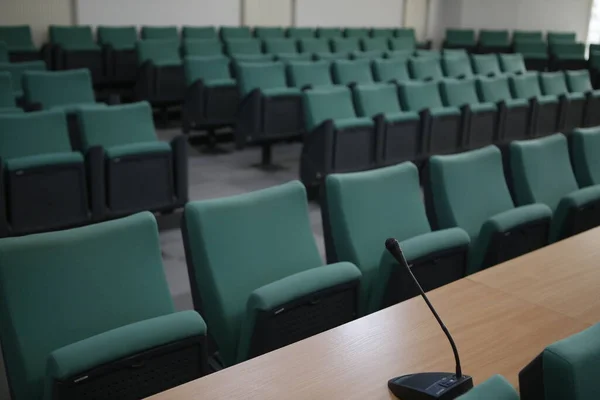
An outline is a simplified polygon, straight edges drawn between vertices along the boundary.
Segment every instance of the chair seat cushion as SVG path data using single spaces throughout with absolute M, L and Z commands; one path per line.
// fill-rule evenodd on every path
M 401 242 L 400 244 L 406 259 L 409 261 L 416 260 L 429 254 L 432 254 L 436 252 L 463 246 L 469 247 L 470 239 L 467 233 L 462 228 L 450 228 L 431 232 L 420 235 Z
M 385 121 L 389 123 L 396 123 L 412 121 L 420 121 L 419 113 L 412 111 L 405 111 L 407 112 L 388 113 L 384 113 Z
M 541 105 L 551 104 L 558 103 L 558 99 L 557 96 L 551 95 L 542 95 L 544 96 L 539 96 L 536 98 L 538 103 Z
M 112 158 L 147 154 L 156 153 L 167 153 L 171 152 L 171 148 L 169 144 L 165 142 L 158 141 L 154 142 L 138 143 L 132 144 L 122 145 L 110 147 L 105 149 L 105 153 L 108 158 Z
M 266 89 L 262 90 L 263 97 L 264 96 L 268 97 L 289 96 L 299 96 L 303 93 L 302 92 L 299 88 L 287 87 L 283 87 L 279 88 L 274 88 Z
M 510 108 L 527 107 L 529 106 L 529 104 L 528 100 L 524 99 L 505 99 L 504 102 L 507 108 L 512 109 Z
M 22 45 L 12 46 L 8 46 L 9 52 L 38 52 L 38 50 L 33 44 L 31 45 Z
M 574 93 L 566 93 L 565 95 L 568 100 L 583 100 L 585 99 L 585 95 L 584 93 L 580 93 L 576 92 Z
M 375 126 L 371 118 L 365 117 L 358 118 L 352 118 L 338 119 L 334 120 L 334 127 L 338 130 L 342 130 L 354 128 L 371 127 Z
M 311 61 L 312 59 L 312 55 L 308 53 L 278 53 L 280 54 L 276 54 L 276 58 L 281 61 Z
M 434 117 L 456 116 L 459 116 L 461 113 L 459 109 L 455 107 L 438 107 L 436 108 L 430 108 L 430 115 Z
M 553 242 L 559 239 L 565 221 L 572 210 L 581 208 L 592 203 L 600 201 L 600 185 L 594 185 L 570 193 L 561 199 L 554 214 L 550 235 L 550 241 Z
M 172 67 L 181 66 L 182 64 L 182 60 L 180 59 L 170 59 L 166 60 L 156 60 L 151 63 L 156 67 Z
M 214 79 L 210 80 L 204 81 L 204 85 L 207 87 L 223 87 L 236 86 L 236 81 L 233 79 Z
M 241 55 L 236 55 L 232 57 L 235 62 L 266 62 L 273 61 L 273 55 L 267 54 L 239 54 Z
M 0 114 L 17 113 L 22 113 L 23 111 L 24 110 L 18 107 L 0 107 Z
M 68 104 L 59 106 L 51 107 L 50 110 L 56 111 L 60 111 L 64 112 L 68 114 L 72 113 L 76 113 L 80 111 L 94 109 L 107 107 L 107 105 L 103 103 L 81 103 L 77 104 Z
M 83 156 L 77 152 L 68 152 L 64 153 L 43 154 L 31 156 L 8 159 L 5 162 L 6 166 L 9 171 L 12 171 L 38 167 L 60 165 L 66 164 L 83 163 Z
M 469 105 L 472 112 L 477 113 L 493 111 L 496 111 L 497 108 L 495 104 L 491 103 L 474 103 L 476 104 L 471 104 Z

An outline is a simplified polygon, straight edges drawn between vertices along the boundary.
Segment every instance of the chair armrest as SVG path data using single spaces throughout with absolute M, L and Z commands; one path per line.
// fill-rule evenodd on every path
M 552 218 L 552 212 L 550 208 L 543 204 L 532 204 L 519 207 L 503 212 L 492 217 L 485 222 L 480 231 L 480 236 L 498 232 L 503 233 L 508 232 L 522 225 L 541 220 Z
M 194 337 L 206 335 L 207 329 L 205 322 L 199 314 L 194 311 L 182 311 L 134 323 L 105 332 L 55 350 L 48 357 L 46 368 L 46 377 L 47 387 L 52 385 L 53 381 L 64 381 L 78 376 L 85 372 L 108 363 L 132 356 L 157 347 Z
M 183 135 L 179 135 L 171 141 L 171 147 L 173 155 L 173 170 L 175 189 L 175 195 L 177 199 L 177 203 L 183 206 L 188 200 L 188 145 L 187 138 Z
M 98 145 L 88 150 L 85 157 L 87 174 L 87 178 L 90 202 L 90 208 L 93 220 L 102 220 L 107 212 L 106 207 L 105 167 L 105 156 L 104 149 Z
M 5 182 L 4 173 L 5 175 L 4 166 L 4 162 L 0 157 L 0 238 L 8 236 L 10 232 L 9 229 L 7 217 L 6 212 L 6 203 Z
M 554 215 L 553 226 L 551 233 L 550 241 L 551 243 L 564 237 L 564 226 L 570 216 L 575 215 L 579 213 L 590 206 L 599 205 L 600 201 L 600 185 L 595 185 L 575 191 L 563 197 L 559 203 Z

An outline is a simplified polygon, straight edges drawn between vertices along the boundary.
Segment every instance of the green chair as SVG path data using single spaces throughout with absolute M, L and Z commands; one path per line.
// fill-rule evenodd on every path
M 595 378 L 600 367 L 600 325 L 596 324 L 588 329 L 557 342 L 549 346 L 519 373 L 519 387 L 522 400 L 558 400 L 563 399 L 580 400 L 595 399 L 598 392 Z
M 485 54 L 483 55 L 472 55 L 471 58 L 473 66 L 473 70 L 476 75 L 483 76 L 492 77 L 499 76 L 503 74 L 501 70 L 498 58 L 496 54 Z
M 182 229 L 195 309 L 201 311 L 211 329 L 210 333 L 219 350 L 219 356 L 226 367 L 274 350 L 351 321 L 357 317 L 360 271 L 349 262 L 323 266 L 311 229 L 305 190 L 298 181 L 255 192 L 228 198 L 187 203 L 183 216 Z
M 362 50 L 366 52 L 371 51 L 375 51 L 384 52 L 389 50 L 388 44 L 388 40 L 384 37 L 377 37 L 375 38 L 365 38 L 361 39 L 361 46 Z
M 166 40 L 179 41 L 180 38 L 177 26 L 141 26 L 141 40 Z
M 317 61 L 313 62 L 292 62 L 288 64 L 287 69 L 290 85 L 303 90 L 320 87 L 328 87 L 334 85 L 330 70 L 330 63 L 323 61 Z
M 316 32 L 316 37 L 318 38 L 331 39 L 336 38 L 340 38 L 344 35 L 342 35 L 342 30 L 339 28 L 326 28 L 318 27 L 315 32 Z
M 531 131 L 533 136 L 542 136 L 552 134 L 558 131 L 562 117 L 562 112 L 559 101 L 558 96 L 552 95 L 543 95 L 539 82 L 537 73 L 529 73 L 529 74 L 513 76 L 510 79 L 511 90 L 514 97 L 519 99 L 528 100 L 533 108 L 533 118 L 531 122 Z
M 475 387 L 465 394 L 457 398 L 457 400 L 519 400 L 519 396 L 517 392 L 507 380 L 500 375 L 495 375 Z
M 3 42 L 7 45 L 11 62 L 23 62 L 40 60 L 41 56 L 40 52 L 34 45 L 30 26 L 26 25 L 14 25 L 12 26 L 0 26 L 0 42 Z
M 284 29 L 280 27 L 254 27 L 254 37 L 264 40 L 267 39 L 284 39 L 285 35 Z
M 274 61 L 279 61 L 285 63 L 286 65 L 291 62 L 308 62 L 313 61 L 313 56 L 309 54 L 303 53 L 282 53 L 275 55 L 274 59 L 276 60 Z
M 125 215 L 145 210 L 156 212 L 171 211 L 184 205 L 188 199 L 187 166 L 187 140 L 183 135 L 177 136 L 169 143 L 159 141 L 156 135 L 150 104 L 144 102 L 97 109 L 85 109 L 78 112 L 78 121 L 81 134 L 82 150 L 86 157 L 91 189 L 90 199 L 93 217 L 98 220 Z
M 509 53 L 511 49 L 511 45 L 508 30 L 482 30 L 479 32 L 478 53 Z
M 551 208 L 554 214 L 549 237 L 551 242 L 556 242 L 600 225 L 600 186 L 590 186 L 580 190 L 572 169 L 566 137 L 560 133 L 548 137 L 529 141 L 521 141 L 513 142 L 510 147 L 510 164 L 512 183 L 516 201 L 519 205 L 542 203 Z
M 351 59 L 354 60 L 370 60 L 370 61 L 378 59 L 382 59 L 386 56 L 387 52 L 385 51 L 379 51 L 376 50 L 372 51 L 363 51 L 353 52 L 351 55 Z
M 105 80 L 101 47 L 94 40 L 92 30 L 90 26 L 49 26 L 49 33 L 50 43 L 52 54 L 52 69 L 57 70 L 66 70 L 87 68 L 90 72 L 92 79 L 95 84 L 101 83 Z
M 359 38 L 355 37 L 348 37 L 344 38 L 331 38 L 331 47 L 333 52 L 343 54 L 349 54 L 360 51 L 360 45 Z
M 449 48 L 445 49 L 442 49 L 441 53 L 443 58 L 467 58 L 468 60 L 469 54 L 465 49 L 459 48 Z
M 106 79 L 113 85 L 133 85 L 137 74 L 137 66 L 136 43 L 138 39 L 136 27 L 132 26 L 128 27 L 112 27 L 98 26 L 97 31 L 98 43 L 103 49 L 104 54 L 105 72 Z
M 384 57 L 391 60 L 394 60 L 407 62 L 413 55 L 413 51 L 411 50 L 390 50 L 385 53 Z
M 328 39 L 316 38 L 302 38 L 298 40 L 298 46 L 299 50 L 303 53 L 316 54 L 314 55 L 321 54 L 327 54 L 331 53 L 331 49 L 327 40 Z
M 532 31 L 518 30 L 513 31 L 513 44 L 520 42 L 544 42 L 542 31 Z
M 517 41 L 514 45 L 514 52 L 522 54 L 527 70 L 544 71 L 548 68 L 549 62 L 548 48 L 545 42 L 529 41 Z
M 225 45 L 226 53 L 237 62 L 265 62 L 273 60 L 273 56 L 268 54 L 263 54 L 262 49 L 262 42 L 258 39 L 233 39 L 225 41 Z
M 587 69 L 588 64 L 586 57 L 586 47 L 584 43 L 571 43 L 558 42 L 550 44 L 551 61 L 550 62 L 550 70 L 554 71 Z
M 408 65 L 413 79 L 425 81 L 438 81 L 444 79 L 444 74 L 443 74 L 440 60 L 430 57 L 414 57 L 409 60 Z
M 561 119 L 558 125 L 558 130 L 564 132 L 572 132 L 575 128 L 582 127 L 585 119 L 586 105 L 587 100 L 585 93 L 573 93 L 569 92 L 566 81 L 565 76 L 563 72 L 548 72 L 539 74 L 539 79 L 541 88 L 544 95 L 550 95 L 559 97 L 561 112 L 560 111 Z
M 431 39 L 423 42 L 417 42 L 416 37 L 415 30 L 412 28 L 399 28 L 395 30 L 395 38 L 407 38 L 414 43 L 414 48 L 423 49 L 431 49 L 432 45 Z
M 381 166 L 393 165 L 406 161 L 416 160 L 420 154 L 422 143 L 422 129 L 418 112 L 411 111 L 402 111 L 398 96 L 398 90 L 395 84 L 369 84 L 365 85 L 357 85 L 354 89 L 354 102 L 358 117 L 369 117 L 374 120 L 376 131 L 376 165 Z
M 496 103 L 488 102 L 480 102 L 478 97 L 475 80 L 470 79 L 466 80 L 445 80 L 440 85 L 442 97 L 445 106 L 450 107 L 456 107 L 462 109 L 462 121 L 463 137 L 462 146 L 468 149 L 472 149 L 486 146 L 495 143 L 497 140 L 498 116 Z
M 533 113 L 535 109 L 527 99 L 521 99 L 513 98 L 510 89 L 508 77 L 503 76 L 493 78 L 483 77 L 479 77 L 476 82 L 479 97 L 482 102 L 493 103 L 497 105 L 498 112 L 497 141 L 499 144 L 527 138 L 531 132 L 531 123 L 533 120 Z
M 408 70 L 407 61 L 400 59 L 377 59 L 372 62 L 372 70 L 374 78 L 376 82 L 394 83 L 399 84 L 410 80 L 410 76 Z
M 264 47 L 265 52 L 276 56 L 283 55 L 296 55 L 298 52 L 295 39 L 278 38 L 274 39 L 269 38 L 263 41 Z
M 471 52 L 475 51 L 477 47 L 477 41 L 475 37 L 475 31 L 470 29 L 447 29 L 446 32 L 445 39 L 443 43 L 443 48 L 461 48 Z
M 211 40 L 218 40 L 217 30 L 212 26 L 182 26 L 182 39 L 188 39 Z
M 390 50 L 397 51 L 414 51 L 416 48 L 416 42 L 412 38 L 408 37 L 401 37 L 399 38 L 392 38 L 388 39 L 388 45 Z
M 463 228 L 471 238 L 471 244 L 467 272 L 471 274 L 543 247 L 548 243 L 548 235 L 552 213 L 548 206 L 540 204 L 515 207 L 504 176 L 501 151 L 493 145 L 484 148 L 454 155 L 434 156 L 429 160 L 425 190 L 429 219 L 435 229 L 445 229 L 455 227 Z
M 249 27 L 241 26 L 243 27 L 222 26 L 219 31 L 219 36 L 222 41 L 245 39 L 249 39 L 253 37 Z
M 13 92 L 15 99 L 19 100 L 23 97 L 23 93 L 22 78 L 24 73 L 28 71 L 46 71 L 46 64 L 42 61 L 25 61 L 27 62 L 11 63 L 0 63 L 0 72 L 6 72 L 10 73 L 13 88 Z
M 576 41 L 576 33 L 572 32 L 548 32 L 547 35 L 547 40 L 549 44 L 560 43 L 575 43 Z
M 300 175 L 302 183 L 310 190 L 319 188 L 326 176 L 332 173 L 360 171 L 369 169 L 375 166 L 376 140 L 375 125 L 372 119 L 368 117 L 358 117 L 353 102 L 351 90 L 346 87 L 333 87 L 329 88 L 319 88 L 305 91 L 303 97 L 306 126 L 306 132 L 300 162 Z
M 432 58 L 437 60 L 441 60 L 442 56 L 442 54 L 439 50 L 423 49 L 416 49 L 414 53 L 416 57 L 423 58 L 427 57 L 428 58 Z
M 298 39 L 309 38 L 314 38 L 315 36 L 315 30 L 312 28 L 288 27 L 286 31 L 286 36 L 290 38 Z
M 213 39 L 184 39 L 182 43 L 182 52 L 185 57 L 223 57 L 223 46 L 219 40 Z
M 117 398 L 124 395 L 131 398 L 144 398 L 200 377 L 206 373 L 206 324 L 195 311 L 175 312 L 162 264 L 157 223 L 151 213 L 142 213 L 127 218 L 64 231 L 0 240 L 0 275 L 1 317 L 0 334 L 9 383 L 15 400 Z
M 591 82 L 589 70 L 581 70 L 579 71 L 564 71 L 569 92 L 574 93 L 585 93 L 587 99 L 587 103 L 584 120 L 584 127 L 592 127 L 600 125 L 600 113 L 596 112 L 600 106 L 600 91 L 594 89 Z
M 474 73 L 468 58 L 462 57 L 444 57 L 441 62 L 445 76 L 449 78 L 460 79 L 470 79 L 474 77 Z
M 209 141 L 209 146 L 214 147 L 217 141 L 215 129 L 234 125 L 236 121 L 236 116 L 240 101 L 236 82 L 231 75 L 230 59 L 222 56 L 214 56 L 212 57 L 186 57 L 184 61 L 184 70 L 187 88 L 182 108 L 182 129 L 184 133 L 188 133 L 193 129 L 206 130 Z
M 506 74 L 513 74 L 517 75 L 526 73 L 527 71 L 524 59 L 522 54 L 517 53 L 513 54 L 499 54 L 498 57 L 500 62 L 501 70 Z
M 413 272 L 426 292 L 464 277 L 466 272 L 466 264 L 470 238 L 463 229 L 455 228 L 432 232 L 423 203 L 418 170 L 414 164 L 407 162 L 402 164 L 371 171 L 329 175 L 326 180 L 325 200 L 322 214 L 328 262 L 345 261 L 353 263 L 362 271 L 360 306 L 361 315 L 371 313 L 419 295 L 410 276 L 387 252 L 380 244 L 390 237 L 398 239 L 403 252 Z
M 19 235 L 65 228 L 89 222 L 86 170 L 83 157 L 80 153 L 72 151 L 66 117 L 62 111 L 41 111 L 34 113 L 6 114 L 0 112 L 0 192 L 5 193 L 0 199 L 0 237 L 11 235 Z
M 575 130 L 570 137 L 571 157 L 574 172 L 580 187 L 586 187 L 600 184 L 600 161 L 599 157 L 600 141 L 600 128 L 594 127 L 592 128 L 580 128 Z
M 262 146 L 262 157 L 260 166 L 264 168 L 272 168 L 272 145 L 277 142 L 289 140 L 302 134 L 304 130 L 301 89 L 288 86 L 284 64 L 280 62 L 270 62 L 268 63 L 238 63 L 237 68 L 237 79 L 241 102 L 238 115 L 237 128 L 235 134 L 237 147 L 242 147 L 248 144 L 256 144 Z
M 370 36 L 373 38 L 384 38 L 388 39 L 393 38 L 395 34 L 396 28 L 372 28 Z
M 351 61 L 343 60 L 333 61 L 332 69 L 333 79 L 336 84 L 347 85 L 366 84 L 374 82 L 369 60 L 355 60 Z
M 368 38 L 370 35 L 370 29 L 368 28 L 347 28 L 345 29 L 344 30 L 344 37 L 351 38 L 357 38 L 361 39 L 364 38 Z

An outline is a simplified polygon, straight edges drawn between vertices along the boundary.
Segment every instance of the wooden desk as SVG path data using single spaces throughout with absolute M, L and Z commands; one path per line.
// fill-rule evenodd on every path
M 516 386 L 518 382 L 518 372 L 547 345 L 586 328 L 600 319 L 600 304 L 598 293 L 600 283 L 600 252 L 596 243 L 600 241 L 600 228 L 489 270 L 430 292 L 429 297 L 455 338 L 461 357 L 464 372 L 473 376 L 476 385 L 496 373 L 502 374 Z M 154 396 L 151 400 L 241 399 L 394 399 L 385 386 L 389 378 L 408 373 L 455 370 L 452 352 L 443 333 L 420 297 L 402 303 L 303 341 Z

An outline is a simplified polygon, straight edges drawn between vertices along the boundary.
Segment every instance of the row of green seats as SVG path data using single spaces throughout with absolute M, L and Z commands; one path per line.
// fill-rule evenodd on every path
M 520 31 L 518 30 L 513 32 L 512 41 L 508 30 L 480 30 L 478 37 L 476 31 L 472 29 L 447 29 L 445 35 L 443 47 L 448 48 L 464 48 L 473 51 L 477 51 L 485 53 L 490 52 L 508 52 L 511 48 L 511 44 L 515 44 L 525 42 L 544 42 L 542 31 Z M 576 34 L 572 32 L 547 32 L 547 44 L 564 43 L 574 43 L 576 40 Z

